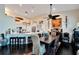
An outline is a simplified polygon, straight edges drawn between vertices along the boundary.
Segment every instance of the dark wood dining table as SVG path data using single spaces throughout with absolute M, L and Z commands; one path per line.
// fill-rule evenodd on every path
M 57 45 L 59 40 L 59 35 L 57 36 L 53 36 L 55 37 L 49 36 L 48 40 L 46 40 L 43 38 L 40 39 L 40 43 L 42 44 L 45 44 L 46 53 L 44 54 L 49 55 L 55 55 L 57 50 L 56 51 L 55 45 Z

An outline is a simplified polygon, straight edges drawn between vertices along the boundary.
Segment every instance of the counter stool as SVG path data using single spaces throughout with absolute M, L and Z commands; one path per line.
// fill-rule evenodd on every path
M 21 47 L 24 48 L 26 43 L 26 37 L 18 37 L 19 43 L 18 41 L 19 47 L 20 49 Z
M 16 46 L 16 43 L 17 37 L 10 37 L 10 46 L 14 46 L 12 45 Z

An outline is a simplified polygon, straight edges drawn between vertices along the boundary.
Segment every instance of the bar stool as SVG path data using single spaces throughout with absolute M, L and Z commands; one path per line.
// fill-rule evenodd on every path
M 16 41 L 17 37 L 10 37 L 10 46 L 14 45 L 15 47 L 16 45 Z
M 15 51 L 16 52 L 17 51 L 17 47 L 15 46 L 17 46 L 16 41 L 18 37 L 10 37 L 10 44 L 9 49 L 10 47 L 10 52 L 14 52 Z
M 18 45 L 19 43 L 19 49 L 20 47 L 24 47 L 24 46 L 26 43 L 26 37 L 18 37 L 18 42 L 19 40 Z
M 18 37 L 19 43 L 20 44 L 26 44 L 26 38 L 24 37 Z

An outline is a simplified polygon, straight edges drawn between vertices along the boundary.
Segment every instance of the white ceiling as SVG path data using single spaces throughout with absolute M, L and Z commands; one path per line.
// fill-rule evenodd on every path
M 17 16 L 22 16 L 26 18 L 31 18 L 37 16 L 46 15 L 44 14 L 48 15 L 50 11 L 50 5 L 48 4 L 25 4 L 21 5 L 17 4 L 7 4 L 4 6 L 10 10 L 10 14 Z M 55 6 L 56 9 L 55 12 L 67 11 L 77 9 L 79 9 L 79 4 L 55 4 L 57 5 L 53 5 L 53 8 Z M 29 12 L 28 13 L 28 15 L 25 15 L 25 11 Z M 34 11 L 34 12 L 33 13 L 33 11 Z

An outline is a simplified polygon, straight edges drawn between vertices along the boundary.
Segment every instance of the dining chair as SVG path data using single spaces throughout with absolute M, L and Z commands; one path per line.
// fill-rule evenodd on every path
M 37 55 L 41 55 L 45 53 L 45 45 L 41 45 L 40 43 L 40 39 L 38 35 L 32 35 L 33 48 L 32 49 L 32 54 Z
M 56 35 L 56 31 L 51 31 L 51 34 L 54 38 Z

